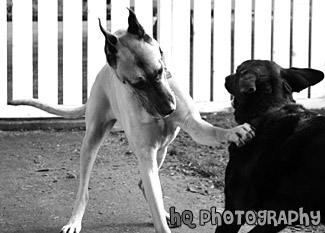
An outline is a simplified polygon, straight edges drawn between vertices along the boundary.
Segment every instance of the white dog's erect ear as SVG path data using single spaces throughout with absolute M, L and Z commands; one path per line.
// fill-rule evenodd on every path
M 128 27 L 127 31 L 131 34 L 139 36 L 140 40 L 141 39 L 144 37 L 145 33 L 144 29 L 138 21 L 138 20 L 135 14 L 132 10 L 128 8 L 129 12 L 128 23 Z
M 116 67 L 116 56 L 117 50 L 116 46 L 118 41 L 117 37 L 112 34 L 108 31 L 102 27 L 100 18 L 99 20 L 98 18 L 101 32 L 102 32 L 105 37 L 105 54 L 108 62 L 110 66 L 115 67 Z
M 324 76 L 324 73 L 318 70 L 308 68 L 302 69 L 304 68 L 290 68 L 288 69 L 282 69 L 280 73 L 281 77 L 285 79 L 291 87 L 293 92 L 299 92 L 304 89 L 308 87 L 312 86 L 318 83 L 323 80 Z
M 99 24 L 101 32 L 102 32 L 105 37 L 107 43 L 109 43 L 110 48 L 110 52 L 114 53 L 118 52 L 117 51 L 115 47 L 117 43 L 118 39 L 111 33 L 102 27 L 100 18 L 97 20 L 99 20 Z

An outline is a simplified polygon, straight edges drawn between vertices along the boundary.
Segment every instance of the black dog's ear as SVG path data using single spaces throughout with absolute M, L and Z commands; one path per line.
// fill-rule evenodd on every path
M 98 19 L 101 32 L 102 32 L 105 37 L 105 52 L 108 63 L 113 67 L 116 67 L 116 55 L 117 51 L 116 46 L 118 41 L 117 37 L 112 34 L 108 31 L 103 28 L 101 24 L 101 20 L 99 19 Z
M 287 69 L 281 69 L 280 76 L 285 79 L 291 87 L 293 92 L 299 92 L 304 89 L 308 87 L 312 86 L 318 83 L 323 80 L 324 76 L 324 73 L 318 70 L 306 68 L 305 69 L 299 68 L 291 68 Z
M 236 76 L 235 74 L 232 74 L 228 76 L 227 75 L 225 83 L 225 87 L 229 93 L 235 96 L 236 92 L 235 80 Z
M 128 23 L 128 27 L 127 31 L 132 34 L 135 35 L 139 36 L 140 40 L 141 39 L 144 37 L 145 33 L 144 29 L 138 21 L 138 20 L 135 14 L 132 10 L 128 8 L 129 12 Z

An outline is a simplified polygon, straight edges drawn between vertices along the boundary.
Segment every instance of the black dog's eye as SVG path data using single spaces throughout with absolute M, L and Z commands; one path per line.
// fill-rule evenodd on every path
M 134 83 L 131 85 L 138 89 L 142 90 L 146 88 L 146 82 L 143 80 L 139 81 L 136 83 Z
M 247 74 L 249 72 L 247 70 L 243 70 L 240 72 L 240 76 L 241 74 L 242 76 Z
M 161 75 L 163 73 L 164 69 L 165 68 L 160 68 L 158 71 L 158 75 Z

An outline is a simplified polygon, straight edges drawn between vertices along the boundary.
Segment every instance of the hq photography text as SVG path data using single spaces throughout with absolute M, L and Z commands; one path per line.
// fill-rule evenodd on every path
M 316 226 L 320 224 L 321 218 L 320 211 L 316 211 L 304 212 L 303 208 L 299 208 L 299 211 L 293 210 L 288 210 L 284 211 L 276 212 L 272 210 L 265 210 L 255 211 L 251 210 L 247 211 L 237 210 L 233 212 L 226 210 L 222 213 L 218 212 L 216 207 L 212 207 L 209 209 L 203 209 L 199 210 L 198 215 L 198 219 L 195 219 L 193 212 L 190 210 L 185 210 L 181 212 L 177 212 L 174 206 L 170 208 L 170 221 L 171 225 L 179 227 L 183 224 L 192 229 L 196 228 L 198 226 L 204 226 L 208 224 L 219 226 L 223 224 L 231 224 L 235 223 L 238 225 L 248 224 L 249 225 L 272 225 L 277 226 L 282 224 L 289 225 L 300 225 L 309 226 L 314 225 Z

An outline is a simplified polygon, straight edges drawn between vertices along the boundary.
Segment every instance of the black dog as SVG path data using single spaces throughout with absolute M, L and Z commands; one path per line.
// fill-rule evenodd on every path
M 225 88 L 234 96 L 233 103 L 235 118 L 238 123 L 249 123 L 256 128 L 256 137 L 249 143 L 243 147 L 237 147 L 232 144 L 229 148 L 230 160 L 226 170 L 225 187 L 225 211 L 233 214 L 234 220 L 227 224 L 224 212 L 222 225 L 217 227 L 216 232 L 220 233 L 237 232 L 247 219 L 246 213 L 250 212 L 250 218 L 258 220 L 265 212 L 272 213 L 273 218 L 261 224 L 257 220 L 257 225 L 249 232 L 277 232 L 289 225 L 301 224 L 299 217 L 292 222 L 288 221 L 288 215 L 293 212 L 314 213 L 320 213 L 319 222 L 325 223 L 325 117 L 316 114 L 295 103 L 292 96 L 292 92 L 298 92 L 319 82 L 325 77 L 321 71 L 310 69 L 300 69 L 296 68 L 284 69 L 272 61 L 250 60 L 241 64 L 237 69 L 236 73 L 226 77 Z M 235 211 L 240 211 L 246 214 L 240 215 Z M 304 216 L 305 224 L 310 224 Z M 274 217 L 274 213 L 281 218 Z M 265 215 L 266 218 L 271 216 Z

